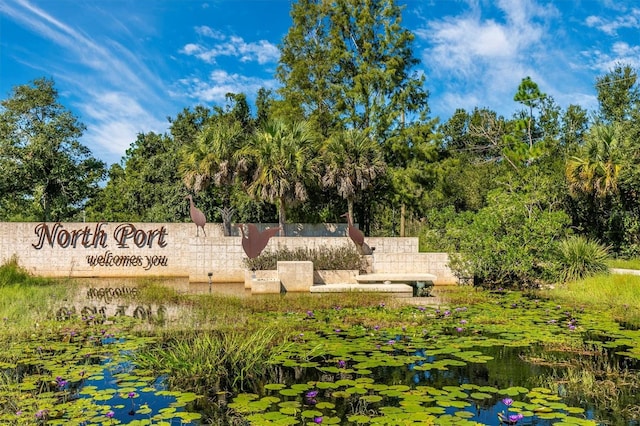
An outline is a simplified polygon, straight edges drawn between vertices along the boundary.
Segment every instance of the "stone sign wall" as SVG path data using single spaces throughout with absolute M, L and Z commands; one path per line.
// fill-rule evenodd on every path
M 191 223 L 16 223 L 0 222 L 0 264 L 16 256 L 20 265 L 35 275 L 57 277 L 185 277 L 191 282 L 208 282 L 210 272 L 212 282 L 243 282 L 245 278 L 243 259 L 247 257 L 243 251 L 240 236 L 224 237 L 220 224 L 206 224 L 207 235 L 196 236 L 196 226 Z M 292 249 L 299 247 L 315 248 L 343 246 L 353 244 L 346 235 L 332 237 L 272 237 L 265 250 L 274 250 L 281 245 Z M 407 255 L 418 254 L 418 238 L 368 238 L 367 243 L 376 249 L 374 255 L 383 259 L 385 254 L 403 254 L 402 258 L 407 262 Z M 412 265 L 413 269 L 421 265 Z

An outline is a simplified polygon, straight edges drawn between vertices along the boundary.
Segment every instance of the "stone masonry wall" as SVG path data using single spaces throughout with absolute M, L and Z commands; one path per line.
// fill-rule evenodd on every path
M 189 223 L 15 223 L 0 222 L 0 263 L 4 263 L 15 255 L 20 265 L 35 275 L 58 277 L 188 277 L 190 282 L 208 282 L 208 273 L 212 273 L 212 282 L 243 282 L 245 277 L 243 260 L 246 256 L 241 246 L 241 236 L 224 237 L 220 224 L 206 224 L 206 236 L 201 232 L 196 238 L 196 226 Z M 434 254 L 418 253 L 418 238 L 367 238 L 366 243 L 375 248 L 373 268 L 377 272 L 402 272 L 403 268 L 410 272 L 430 272 L 448 278 L 452 275 L 446 265 L 448 258 L 446 254 Z M 264 251 L 275 250 L 278 246 L 319 248 L 324 247 L 336 247 L 353 244 L 347 236 L 306 237 L 302 236 L 287 237 L 272 237 Z

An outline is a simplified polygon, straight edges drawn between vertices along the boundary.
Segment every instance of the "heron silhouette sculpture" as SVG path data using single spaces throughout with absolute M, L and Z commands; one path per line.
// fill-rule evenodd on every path
M 248 258 L 254 258 L 260 255 L 266 246 L 270 238 L 274 236 L 277 232 L 281 230 L 281 227 L 269 228 L 261 232 L 260 232 L 255 224 L 246 224 L 247 230 L 246 235 L 243 223 L 235 225 L 240 229 L 242 236 L 242 246 Z
M 354 226 L 353 222 L 348 212 L 340 216 L 342 217 L 347 217 L 348 236 L 354 243 L 360 254 L 368 255 L 372 254 L 372 250 L 365 242 L 365 237 L 363 232 Z
M 206 237 L 206 233 L 204 227 L 206 223 L 206 218 L 203 212 L 195 206 L 192 196 L 189 194 L 184 198 L 189 200 L 190 206 L 189 211 L 191 220 L 196 224 L 196 236 L 199 237 L 199 228 L 202 228 L 204 234 Z

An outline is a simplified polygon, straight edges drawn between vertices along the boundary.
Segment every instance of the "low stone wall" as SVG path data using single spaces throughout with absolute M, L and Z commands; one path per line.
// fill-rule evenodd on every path
M 206 236 L 201 232 L 197 237 L 195 224 L 188 223 L 14 223 L 0 222 L 0 263 L 4 263 L 14 256 L 22 266 L 35 275 L 55 277 L 97 277 L 101 278 L 118 277 L 187 277 L 189 282 L 209 282 L 209 272 L 213 283 L 245 282 L 246 270 L 242 260 L 246 258 L 239 236 L 224 237 L 220 224 L 206 224 Z M 455 282 L 455 278 L 447 266 L 448 258 L 446 254 L 418 253 L 418 239 L 410 237 L 397 238 L 367 238 L 366 243 L 375 249 L 373 256 L 367 256 L 371 269 L 376 272 L 429 272 L 438 276 L 440 281 Z M 265 249 L 267 251 L 286 246 L 291 249 L 304 248 L 340 247 L 353 244 L 347 236 L 323 237 L 287 237 L 272 237 Z
M 434 284 L 438 285 L 451 284 L 458 283 L 458 279 L 448 266 L 449 258 L 448 253 L 379 253 L 374 253 L 374 273 L 403 273 L 407 274 L 414 273 L 430 273 L 437 277 Z

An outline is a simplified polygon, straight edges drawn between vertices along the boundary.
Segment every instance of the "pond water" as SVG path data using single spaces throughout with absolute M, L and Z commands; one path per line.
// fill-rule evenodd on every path
M 350 314 L 334 313 L 313 314 L 303 320 L 315 325 L 276 359 L 280 369 L 276 376 L 249 393 L 238 395 L 229 406 L 259 424 L 266 421 L 335 424 L 401 424 L 416 423 L 444 425 L 453 424 L 596 425 L 637 425 L 640 411 L 640 377 L 638 367 L 640 336 L 636 330 L 628 330 L 596 313 L 566 310 L 560 306 L 519 297 L 508 296 L 492 304 L 470 308 L 462 307 L 445 311 L 421 307 L 406 308 L 388 313 L 407 326 L 385 327 L 361 325 L 342 327 Z M 384 322 L 385 307 L 370 313 Z
M 498 296 L 493 304 L 451 307 L 447 310 L 417 305 L 395 308 L 379 307 L 296 312 L 260 317 L 266 326 L 284 323 L 301 332 L 294 340 L 275 351 L 268 375 L 227 393 L 224 399 L 166 388 L 164 378 L 131 365 L 129 356 L 145 346 L 159 344 L 156 338 L 128 332 L 141 318 L 119 316 L 107 321 L 93 315 L 83 315 L 82 324 L 72 323 L 64 315 L 55 334 L 36 335 L 11 343 L 0 357 L 0 367 L 5 378 L 0 384 L 1 424 L 89 425 L 94 424 L 218 424 L 222 425 L 267 424 L 335 424 L 538 425 L 640 425 L 640 331 L 628 329 L 598 313 L 573 310 L 512 294 Z M 240 290 L 241 284 L 228 286 L 230 293 Z
M 321 417 L 322 423 L 351 425 L 362 424 L 403 424 L 426 421 L 425 412 L 435 416 L 437 425 L 464 424 L 578 425 L 585 424 L 638 425 L 638 421 L 619 412 L 612 412 L 610 406 L 599 406 L 596 398 L 563 396 L 560 385 L 555 393 L 550 389 L 548 378 L 557 377 L 559 370 L 566 370 L 569 362 L 585 355 L 558 353 L 564 360 L 553 365 L 543 365 L 526 361 L 537 357 L 543 349 L 532 347 L 491 346 L 469 347 L 455 351 L 451 347 L 440 349 L 430 346 L 417 348 L 405 335 L 382 334 L 379 353 L 362 350 L 342 352 L 341 356 L 329 360 L 309 359 L 296 367 L 284 367 L 277 382 L 265 386 L 255 394 L 240 395 L 231 406 L 246 413 L 259 424 L 264 420 L 281 420 L 293 414 L 307 416 L 308 422 Z M 620 388 L 614 394 L 620 405 L 638 408 L 640 397 Z M 505 420 L 514 415 L 513 421 L 500 423 L 499 414 L 504 414 Z M 392 418 L 385 421 L 380 417 L 381 413 Z M 618 369 L 622 365 L 611 365 Z

